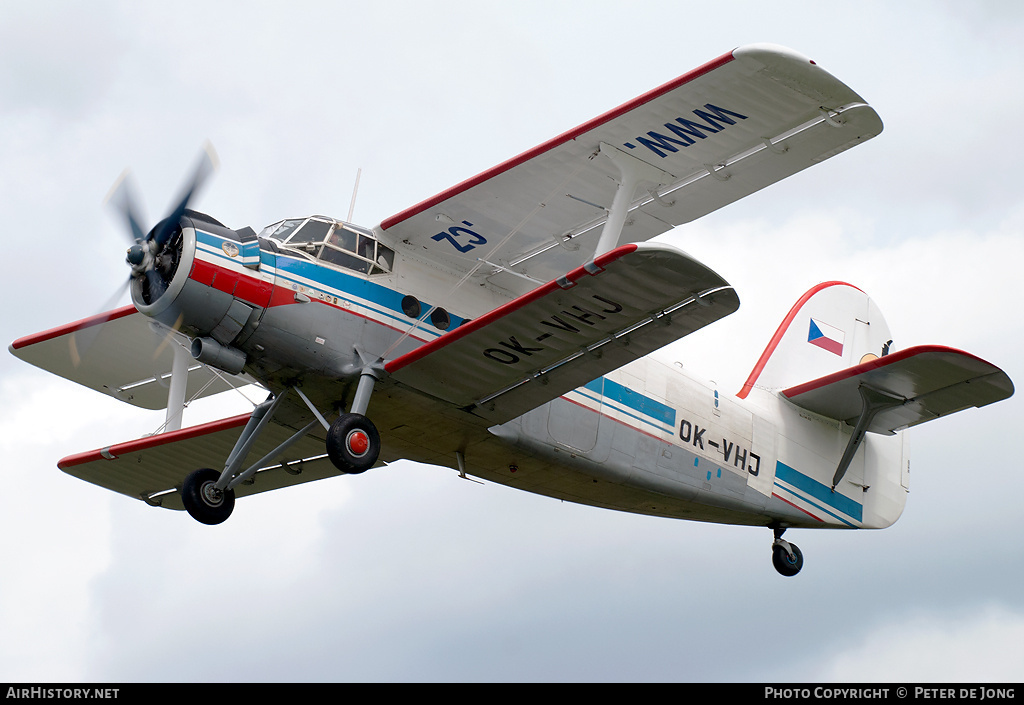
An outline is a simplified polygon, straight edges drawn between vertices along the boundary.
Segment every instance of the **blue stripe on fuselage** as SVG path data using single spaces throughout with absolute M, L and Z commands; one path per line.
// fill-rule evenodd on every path
M 660 431 L 672 433 L 675 425 L 676 412 L 673 408 L 645 395 L 636 392 L 621 384 L 607 378 L 598 378 L 575 390 L 587 398 L 600 403 L 612 402 L 637 412 L 641 415 L 633 414 L 615 406 L 608 407 L 656 428 Z M 589 394 L 580 391 L 585 389 Z
M 805 501 L 809 502 L 843 522 L 850 523 L 824 508 L 831 507 L 861 523 L 863 514 L 863 505 L 839 493 L 835 492 L 828 486 L 817 481 L 787 465 L 779 461 L 776 465 L 776 479 L 784 482 L 803 493 L 798 496 Z M 787 488 L 781 488 L 791 491 Z
M 392 319 L 403 327 L 412 323 L 412 319 L 405 315 L 401 305 L 404 294 L 358 276 L 334 269 L 328 266 L 278 252 L 275 257 L 276 285 L 288 288 L 293 285 L 330 290 L 331 294 L 357 305 L 364 305 L 368 302 L 386 310 L 377 312 Z M 205 253 L 229 261 L 238 262 L 228 257 L 220 250 L 220 246 L 227 239 L 196 229 L 197 237 L 200 244 L 206 245 Z M 437 336 L 444 332 L 429 327 L 429 322 L 423 322 L 417 328 L 422 332 Z M 449 330 L 457 327 L 463 323 L 463 318 L 449 312 L 451 323 Z M 424 303 L 424 312 L 431 307 Z

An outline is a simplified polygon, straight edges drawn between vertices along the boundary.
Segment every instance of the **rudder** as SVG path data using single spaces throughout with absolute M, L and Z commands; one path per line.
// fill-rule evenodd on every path
M 879 308 L 867 294 L 853 285 L 837 281 L 820 283 L 809 290 L 796 302 L 780 325 L 738 394 L 739 398 L 746 398 L 753 389 L 775 392 L 886 355 L 892 342 L 889 329 Z

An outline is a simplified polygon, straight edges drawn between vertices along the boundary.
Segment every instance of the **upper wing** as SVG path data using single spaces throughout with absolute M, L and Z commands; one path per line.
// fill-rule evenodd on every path
M 735 311 L 740 303 L 733 289 L 719 275 L 674 247 L 646 243 L 623 246 L 386 364 L 385 369 L 398 382 L 464 408 L 494 424 L 505 422 Z
M 1010 379 L 1001 369 L 968 353 L 942 346 L 917 346 L 876 359 L 782 391 L 782 395 L 798 406 L 828 417 L 855 424 L 863 409 L 860 387 L 866 387 L 893 401 L 874 416 L 866 430 L 886 434 L 971 407 L 980 407 L 1007 398 L 1013 394 L 1014 388 Z
M 708 213 L 879 134 L 883 125 L 875 112 L 856 93 L 808 59 L 780 46 L 757 45 L 742 47 L 586 123 L 383 221 L 379 228 L 414 247 L 422 255 L 463 271 L 483 260 L 493 269 L 492 278 L 516 291 L 524 275 L 544 283 L 590 259 L 620 178 L 611 160 L 599 154 L 603 145 L 644 161 L 661 173 L 660 183 L 649 183 L 636 194 L 620 242 L 640 242 Z
M 66 473 L 105 488 L 161 507 L 180 510 L 184 509 L 179 491 L 186 476 L 197 468 L 222 468 L 250 415 L 242 415 L 111 446 L 63 458 L 57 466 Z M 290 447 L 283 456 L 257 472 L 249 482 L 243 482 L 234 489 L 238 497 L 338 475 L 337 471 L 324 453 L 323 441 L 308 434 Z M 254 460 L 263 457 L 295 432 L 272 421 L 258 437 L 248 457 Z
M 174 346 L 189 344 L 185 337 L 162 326 L 140 313 L 131 305 L 17 340 L 9 346 L 10 352 L 20 359 L 55 374 L 139 407 L 150 409 L 162 409 L 167 407 L 167 388 L 174 355 Z M 217 372 L 205 365 L 192 361 L 189 370 L 185 399 L 204 397 L 255 382 L 246 375 L 233 376 Z

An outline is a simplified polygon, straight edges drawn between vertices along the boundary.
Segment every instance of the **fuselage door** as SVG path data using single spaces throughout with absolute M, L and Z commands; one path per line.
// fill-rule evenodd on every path
M 751 451 L 748 458 L 747 468 L 748 472 L 747 479 L 748 486 L 767 496 L 771 495 L 773 490 L 777 455 L 776 442 L 776 429 L 774 424 L 755 413 L 752 419 L 752 434 Z

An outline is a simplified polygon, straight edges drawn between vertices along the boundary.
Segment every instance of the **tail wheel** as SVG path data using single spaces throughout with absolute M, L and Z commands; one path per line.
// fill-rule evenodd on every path
M 364 415 L 348 413 L 342 415 L 332 423 L 327 435 L 326 447 L 328 455 L 337 469 L 348 474 L 358 474 L 366 471 L 376 463 L 380 452 L 380 436 L 374 425 Z
M 788 577 L 794 576 L 802 570 L 803 562 L 803 558 L 802 553 L 796 545 L 791 543 L 779 541 L 772 546 L 772 561 L 775 568 L 781 575 Z M 787 546 L 792 551 L 792 555 L 787 550 Z
M 214 525 L 224 522 L 232 513 L 235 501 L 235 495 L 233 490 L 218 490 L 215 485 L 220 477 L 220 473 L 211 469 L 199 469 L 189 475 L 184 482 L 181 491 L 182 500 L 185 508 L 192 517 L 201 523 L 209 525 Z

